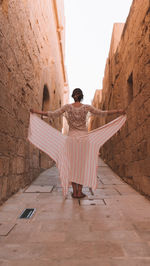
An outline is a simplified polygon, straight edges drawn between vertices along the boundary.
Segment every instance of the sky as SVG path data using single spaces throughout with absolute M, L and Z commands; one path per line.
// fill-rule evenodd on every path
M 130 8 L 133 0 L 64 0 L 65 10 L 65 63 L 68 77 L 69 89 L 71 94 L 74 88 L 80 88 L 83 90 L 84 98 L 83 103 L 87 104 L 91 104 L 96 89 L 102 89 L 102 83 L 104 72 L 106 60 L 108 56 L 113 26 L 114 23 L 124 23 L 129 13 Z M 70 102 L 73 102 L 73 100 L 70 96 Z

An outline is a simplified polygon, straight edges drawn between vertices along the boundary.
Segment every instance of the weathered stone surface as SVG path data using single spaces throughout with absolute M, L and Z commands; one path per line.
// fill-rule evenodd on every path
M 41 1 L 43 0 L 23 1 L 6 0 L 0 2 L 0 96 L 0 126 L 1 130 L 0 135 L 0 202 L 6 199 L 20 188 L 31 182 L 41 170 L 41 168 L 46 168 L 51 166 L 52 162 L 49 157 L 42 154 L 39 157 L 39 151 L 29 144 L 27 140 L 29 117 L 29 112 L 30 108 L 41 110 L 53 110 L 59 108 L 68 101 L 68 90 L 66 86 L 66 93 L 64 98 L 64 87 L 67 83 L 64 64 L 64 16 L 63 1 Z M 58 119 L 51 124 L 61 131 L 62 125 L 62 119 Z M 57 29 L 61 26 L 62 30 L 58 32 Z
M 101 155 L 110 166 L 125 180 L 141 192 L 150 196 L 150 91 L 149 87 L 150 81 L 150 55 L 149 34 L 148 30 L 150 21 L 149 8 L 149 0 L 139 1 L 141 0 L 135 0 L 132 4 L 128 18 L 124 26 L 121 24 L 114 25 L 109 55 L 106 64 L 103 82 L 103 88 L 101 92 L 102 96 L 100 100 L 96 95 L 93 100 L 93 105 L 102 109 L 106 110 L 121 109 L 125 109 L 127 113 L 127 121 L 124 127 L 113 137 L 107 142 L 101 150 Z M 91 129 L 95 128 L 112 120 L 116 116 L 110 116 L 105 119 L 93 120 L 91 124 Z

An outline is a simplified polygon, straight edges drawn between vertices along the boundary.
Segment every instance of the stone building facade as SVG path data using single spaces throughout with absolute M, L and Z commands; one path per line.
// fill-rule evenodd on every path
M 100 127 L 102 123 L 102 118 L 98 117 L 100 116 L 95 116 L 91 115 L 88 120 L 88 131 L 90 131 L 97 128 L 98 127 Z M 96 90 L 94 96 L 94 97 L 91 104 L 96 108 L 100 109 L 102 96 L 102 90 Z
M 2 202 L 19 189 L 30 183 L 43 168 L 49 167 L 51 163 L 48 157 L 31 145 L 27 140 L 29 117 L 29 112 L 30 108 L 41 110 L 53 110 L 59 108 L 68 101 L 68 91 L 64 61 L 64 28 L 65 26 L 63 1 L 55 0 L 28 0 L 24 1 L 6 0 L 1 0 L 0 3 L 0 202 Z M 60 131 L 62 127 L 62 118 L 58 118 L 50 123 Z
M 149 37 L 150 19 L 150 9 L 149 0 L 134 0 L 131 7 L 130 12 L 126 21 L 125 25 L 121 24 L 115 24 L 112 35 L 109 55 L 106 64 L 103 82 L 102 97 L 98 107 L 105 110 L 118 109 L 125 109 L 127 113 L 127 121 L 124 127 L 104 145 L 101 151 L 102 156 L 115 172 L 121 176 L 126 182 L 130 184 L 143 194 L 150 196 L 150 86 L 150 41 Z M 108 116 L 104 121 L 100 121 L 98 125 L 109 122 L 117 116 Z M 95 98 L 93 102 L 97 102 Z

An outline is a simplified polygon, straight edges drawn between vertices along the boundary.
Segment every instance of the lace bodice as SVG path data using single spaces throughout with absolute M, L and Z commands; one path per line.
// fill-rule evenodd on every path
M 88 113 L 89 112 L 94 115 L 103 115 L 107 113 L 107 111 L 103 111 L 94 107 L 90 105 L 83 105 L 79 107 L 75 107 L 71 104 L 67 104 L 62 107 L 54 111 L 48 111 L 48 117 L 53 118 L 57 117 L 63 114 L 67 120 L 69 127 L 69 129 L 74 129 L 85 130 L 86 128 L 87 115 Z

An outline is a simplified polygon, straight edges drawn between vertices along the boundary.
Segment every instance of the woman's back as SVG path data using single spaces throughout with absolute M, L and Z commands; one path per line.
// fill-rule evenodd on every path
M 69 125 L 69 129 L 71 130 L 75 129 L 82 130 L 86 130 L 87 132 L 86 126 L 86 122 L 87 114 L 89 110 L 88 109 L 88 105 L 80 104 L 81 105 L 68 104 L 66 109 L 64 117 L 65 116 L 67 120 Z

